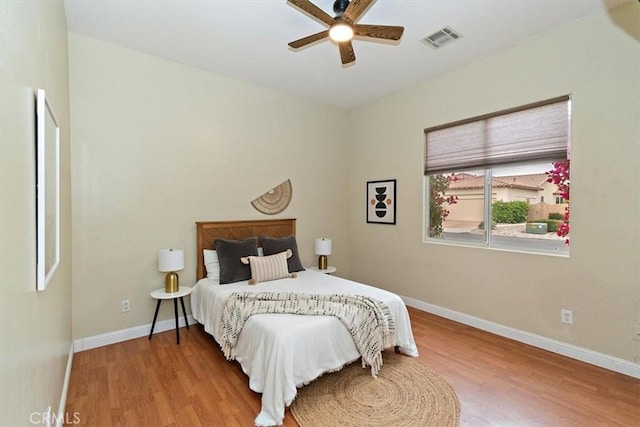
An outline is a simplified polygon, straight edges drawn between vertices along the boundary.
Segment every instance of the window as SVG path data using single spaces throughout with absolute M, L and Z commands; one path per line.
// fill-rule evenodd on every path
M 568 229 L 568 205 L 557 206 L 543 203 L 545 199 L 568 204 L 568 186 L 565 198 L 556 181 L 549 182 L 549 171 L 556 170 L 561 164 L 568 185 L 570 136 L 570 101 L 568 96 L 558 98 L 432 128 L 425 130 L 425 219 L 426 241 L 496 248 L 508 250 L 569 255 L 569 245 L 555 231 Z M 559 211 L 567 206 L 564 215 Z

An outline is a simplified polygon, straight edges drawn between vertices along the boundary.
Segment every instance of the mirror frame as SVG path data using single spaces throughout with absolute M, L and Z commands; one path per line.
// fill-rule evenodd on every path
M 60 129 L 44 89 L 38 89 L 36 97 L 36 232 L 37 250 L 36 258 L 37 282 L 36 290 L 41 291 L 45 289 L 53 276 L 60 262 Z

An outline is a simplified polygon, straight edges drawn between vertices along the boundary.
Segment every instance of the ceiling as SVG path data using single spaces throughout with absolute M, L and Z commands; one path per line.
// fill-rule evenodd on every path
M 376 0 L 357 23 L 363 24 L 396 25 L 406 27 L 402 39 L 394 43 L 353 39 L 356 62 L 345 67 L 341 64 L 338 47 L 328 40 L 294 51 L 286 43 L 326 29 L 324 25 L 282 0 L 64 0 L 69 30 L 98 39 L 213 72 L 344 108 L 358 107 L 388 94 L 414 85 L 451 69 L 493 54 L 569 22 L 625 2 L 623 0 Z M 448 25 L 463 37 L 437 51 L 420 40 Z M 311 0 L 332 17 L 333 0 Z

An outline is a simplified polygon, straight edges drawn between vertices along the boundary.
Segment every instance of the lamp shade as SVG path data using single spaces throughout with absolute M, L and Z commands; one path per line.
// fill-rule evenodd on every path
M 184 254 L 182 249 L 164 249 L 159 251 L 158 262 L 160 272 L 173 272 L 184 269 Z
M 315 241 L 315 254 L 318 255 L 331 255 L 332 249 L 332 243 L 331 239 L 323 238 L 317 238 Z

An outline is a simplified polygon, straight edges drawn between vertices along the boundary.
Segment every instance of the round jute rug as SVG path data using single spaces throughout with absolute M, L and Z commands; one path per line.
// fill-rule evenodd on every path
M 455 427 L 459 425 L 460 403 L 452 387 L 434 371 L 418 362 L 414 358 L 385 351 L 383 359 L 384 363 L 377 378 L 372 378 L 370 368 L 362 368 L 361 362 L 357 361 L 337 372 L 326 374 L 301 388 L 290 408 L 293 416 L 301 427 L 392 426 L 420 427 L 433 426 L 441 427 L 450 426 Z

